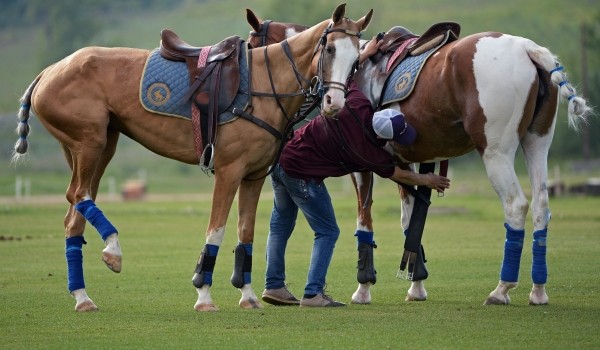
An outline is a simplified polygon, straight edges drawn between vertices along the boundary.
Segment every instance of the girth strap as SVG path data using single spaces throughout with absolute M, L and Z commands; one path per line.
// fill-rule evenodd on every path
M 276 129 L 267 123 L 261 120 L 239 108 L 233 108 L 232 113 L 237 116 L 241 117 L 255 124 L 269 132 L 279 140 L 283 140 L 283 135 Z

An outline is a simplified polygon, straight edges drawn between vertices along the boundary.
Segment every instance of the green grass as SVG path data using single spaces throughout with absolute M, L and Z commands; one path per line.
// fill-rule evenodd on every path
M 190 281 L 196 260 L 204 242 L 204 231 L 208 220 L 210 200 L 158 202 L 120 202 L 98 203 L 119 230 L 124 256 L 124 268 L 121 274 L 111 273 L 100 260 L 102 241 L 90 226 L 87 231 L 84 261 L 87 290 L 100 309 L 98 313 L 80 314 L 73 311 L 74 301 L 67 293 L 62 222 L 67 206 L 59 204 L 0 204 L 1 235 L 10 240 L 0 241 L 0 347 L 11 348 L 261 348 L 345 349 L 384 348 L 477 349 L 507 347 L 525 349 L 596 348 L 599 339 L 600 303 L 598 296 L 600 289 L 599 269 L 600 227 L 599 199 L 590 197 L 565 197 L 553 199 L 548 251 L 550 304 L 542 307 L 527 306 L 530 285 L 531 243 L 531 222 L 527 224 L 519 287 L 511 292 L 512 304 L 507 306 L 482 306 L 484 299 L 497 283 L 504 236 L 501 205 L 481 177 L 471 177 L 472 188 L 468 191 L 460 180 L 443 198 L 434 197 L 424 237 L 430 276 L 426 283 L 430 299 L 421 303 L 404 303 L 409 282 L 395 278 L 402 251 L 403 238 L 399 225 L 399 209 L 395 186 L 387 181 L 377 181 L 374 211 L 377 248 L 375 258 L 379 282 L 372 288 L 373 304 L 366 306 L 353 305 L 336 309 L 312 309 L 284 308 L 267 305 L 261 310 L 241 310 L 237 304 L 241 294 L 228 283 L 232 268 L 236 215 L 230 215 L 227 233 L 216 264 L 212 296 L 220 311 L 216 313 L 198 313 L 193 310 L 197 295 Z M 333 196 L 338 220 L 342 231 L 328 275 L 328 291 L 339 300 L 348 301 L 356 288 L 355 200 L 353 192 L 342 180 L 328 181 Z M 287 253 L 289 289 L 301 296 L 304 285 L 313 235 L 301 216 Z M 266 184 L 259 206 L 254 249 L 253 287 L 258 296 L 262 292 L 264 276 L 264 249 L 271 206 L 270 185 Z

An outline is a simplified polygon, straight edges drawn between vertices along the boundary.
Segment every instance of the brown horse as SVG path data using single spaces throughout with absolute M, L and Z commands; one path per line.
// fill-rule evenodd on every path
M 570 126 L 577 130 L 578 123 L 585 122 L 591 110 L 568 82 L 562 66 L 551 52 L 528 39 L 495 32 L 473 34 L 442 46 L 425 63 L 410 95 L 402 100 L 390 103 L 378 103 L 382 96 L 375 96 L 374 107 L 399 109 L 419 133 L 414 145 L 406 146 L 390 143 L 398 162 L 404 164 L 425 163 L 457 157 L 476 150 L 483 159 L 488 177 L 504 208 L 506 235 L 504 254 L 499 283 L 483 304 L 510 304 L 509 290 L 517 286 L 524 234 L 524 227 L 529 204 L 518 181 L 514 168 L 514 158 L 517 148 L 521 146 L 531 181 L 532 195 L 531 206 L 534 224 L 531 275 L 533 284 L 529 299 L 531 305 L 548 304 L 548 297 L 545 288 L 547 278 L 546 255 L 546 239 L 550 215 L 547 185 L 547 158 L 555 127 L 559 98 L 568 100 L 568 117 Z M 373 232 L 371 188 L 373 181 L 371 172 L 351 174 L 358 198 L 357 231 Z M 266 44 L 285 39 L 291 29 L 297 33 L 303 26 L 271 22 L 267 33 L 263 22 L 248 10 L 247 19 L 253 29 L 248 40 L 251 45 L 260 45 L 262 36 L 267 38 Z M 372 78 L 385 71 L 386 63 L 395 52 L 382 52 L 383 59 L 376 61 L 369 60 L 355 73 L 355 78 L 367 96 L 373 98 L 372 91 L 383 91 L 383 86 L 375 86 L 382 81 Z M 402 202 L 402 227 L 406 233 L 415 202 L 415 198 L 399 185 Z M 352 303 L 367 304 L 371 302 L 370 287 L 376 280 L 362 281 L 359 277 L 359 286 L 352 298 Z M 414 280 L 408 291 L 406 301 L 426 300 L 427 294 L 422 280 Z
M 27 89 L 22 98 L 17 131 L 20 137 L 15 147 L 16 157 L 26 152 L 30 107 L 47 129 L 60 143 L 72 172 L 72 178 L 66 194 L 70 206 L 64 220 L 69 290 L 76 299 L 76 311 L 92 311 L 98 308 L 86 293 L 83 275 L 82 252 L 83 237 L 86 219 L 98 230 L 106 244 L 102 259 L 113 272 L 121 271 L 122 256 L 116 229 L 94 203 L 102 175 L 115 152 L 119 135 L 123 133 L 159 155 L 190 164 L 199 164 L 191 123 L 188 119 L 163 116 L 146 111 L 140 102 L 140 80 L 150 51 L 141 49 L 88 47 L 78 51 L 42 71 Z M 359 34 L 368 27 L 373 11 L 356 21 L 345 18 L 345 3 L 335 9 L 331 18 L 323 21 L 283 43 L 265 48 L 249 50 L 250 92 L 252 108 L 245 111 L 259 128 L 243 117 L 219 126 L 214 151 L 214 187 L 211 212 L 206 234 L 206 244 L 200 255 L 193 278 L 199 296 L 194 308 L 198 311 L 217 311 L 210 295 L 213 269 L 218 249 L 224 238 L 226 222 L 234 197 L 238 193 L 238 239 L 232 284 L 241 290 L 242 296 L 239 305 L 244 308 L 262 308 L 251 286 L 251 256 L 257 206 L 264 179 L 278 151 L 282 134 L 293 116 L 303 103 L 305 95 L 297 91 L 327 87 L 322 93 L 322 107 L 328 116 L 334 115 L 344 104 L 344 84 L 358 56 Z M 320 86 L 311 86 L 311 82 L 318 82 Z

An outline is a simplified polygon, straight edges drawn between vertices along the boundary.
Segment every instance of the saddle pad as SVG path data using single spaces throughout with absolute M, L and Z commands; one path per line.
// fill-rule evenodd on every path
M 160 55 L 158 47 L 152 51 L 146 62 L 140 85 L 140 101 L 143 107 L 150 112 L 175 117 L 191 119 L 191 100 L 184 103 L 182 101 L 190 86 L 187 66 L 185 62 L 176 62 L 165 59 Z
M 140 86 L 140 101 L 143 107 L 149 112 L 173 117 L 178 117 L 188 119 L 192 119 L 191 100 L 183 102 L 183 99 L 187 93 L 190 86 L 188 69 L 185 62 L 178 62 L 165 59 L 160 55 L 158 47 L 152 51 L 146 62 L 142 76 Z M 249 88 L 247 59 L 247 55 L 245 47 L 240 48 L 240 86 L 232 105 L 229 109 L 234 107 L 241 108 L 245 107 L 248 101 L 248 92 Z M 219 115 L 218 122 L 220 124 L 226 123 L 236 119 L 238 117 L 227 111 Z
M 389 76 L 385 84 L 382 99 L 382 105 L 386 105 L 391 103 L 400 101 L 409 96 L 413 89 L 414 85 L 425 62 L 439 47 L 439 46 L 427 51 L 417 56 L 407 56 L 393 71 Z

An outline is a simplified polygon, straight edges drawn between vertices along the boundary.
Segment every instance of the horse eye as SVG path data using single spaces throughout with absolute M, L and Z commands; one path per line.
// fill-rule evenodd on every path
M 327 45 L 326 48 L 326 52 L 329 54 L 333 54 L 335 52 L 335 48 L 331 45 Z

